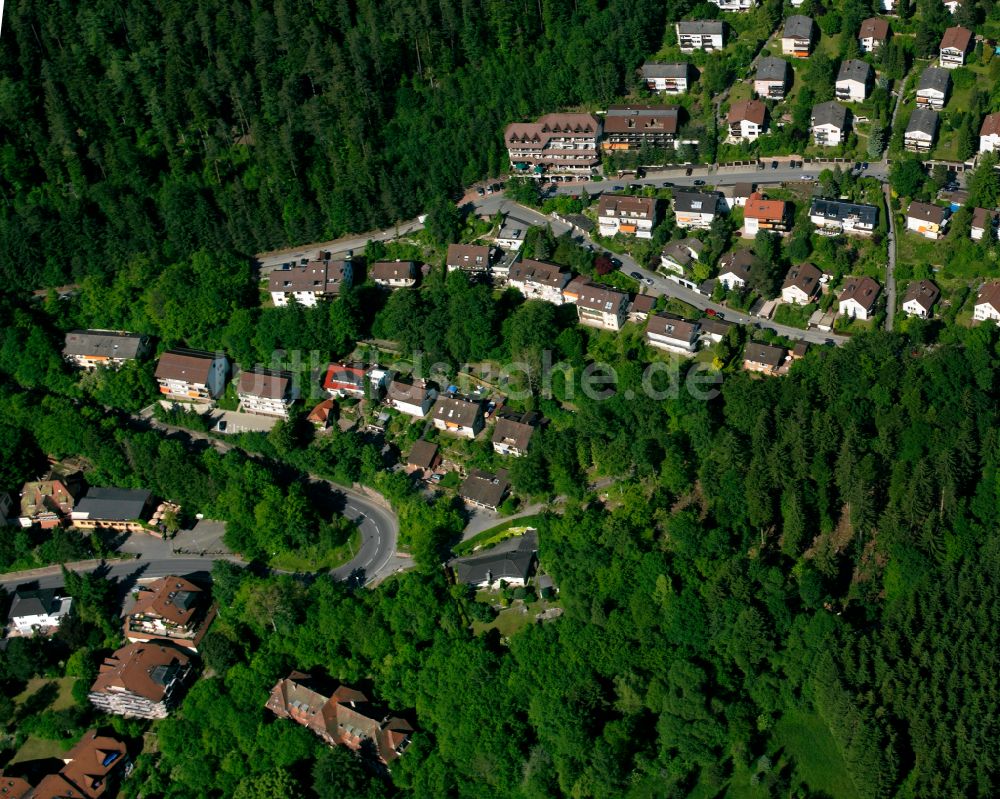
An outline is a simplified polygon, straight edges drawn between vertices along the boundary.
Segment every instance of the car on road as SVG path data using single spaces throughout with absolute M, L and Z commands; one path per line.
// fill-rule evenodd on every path
M 811 176 L 807 174 L 803 174 L 800 176 L 800 180 L 804 181 L 808 181 L 813 180 Z
M 478 196 L 484 196 L 485 192 L 483 188 L 481 187 L 477 187 L 476 192 Z
M 630 277 L 640 281 L 642 280 L 642 276 L 639 272 L 635 271 L 630 272 Z
M 685 175 L 690 177 L 693 173 L 693 169 L 689 166 L 685 171 Z
M 717 312 L 714 309 L 710 308 L 706 308 L 705 311 L 706 315 L 710 317 L 714 317 L 717 316 Z
M 612 191 L 621 191 L 623 190 L 623 186 L 617 185 L 612 187 Z
M 652 278 L 646 277 L 644 278 L 643 279 L 643 283 L 648 286 L 653 286 L 654 282 Z
M 776 161 L 772 161 L 771 164 L 771 169 L 773 170 L 778 168 L 778 162 Z
M 869 167 L 869 163 L 864 161 L 861 165 L 861 169 L 866 171 Z
M 665 188 L 670 187 L 673 185 L 668 181 L 664 181 L 661 185 Z
M 223 433 L 227 431 L 228 424 L 226 420 L 220 420 L 214 428 L 216 432 Z
M 693 185 L 697 186 L 701 186 L 705 185 L 705 180 L 701 179 L 697 179 L 693 181 Z

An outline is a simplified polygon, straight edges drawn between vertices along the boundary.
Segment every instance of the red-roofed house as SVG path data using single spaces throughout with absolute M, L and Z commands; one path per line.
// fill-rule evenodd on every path
M 324 389 L 334 398 L 343 397 L 363 398 L 365 394 L 366 380 L 366 368 L 357 366 L 350 366 L 339 363 L 331 363 L 328 367 L 322 384 Z

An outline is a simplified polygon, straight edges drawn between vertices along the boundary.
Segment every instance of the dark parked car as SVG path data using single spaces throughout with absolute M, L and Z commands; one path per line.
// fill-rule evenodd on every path
M 697 186 L 701 186 L 705 185 L 705 180 L 702 179 L 698 179 L 693 181 L 693 185 Z
M 778 162 L 776 161 L 772 161 L 771 164 L 771 168 L 772 170 L 777 169 L 778 165 Z
M 685 175 L 690 177 L 693 173 L 693 169 L 689 166 L 685 171 Z
M 639 272 L 635 271 L 634 271 L 630 273 L 630 277 L 631 277 L 637 280 L 642 280 L 642 276 Z

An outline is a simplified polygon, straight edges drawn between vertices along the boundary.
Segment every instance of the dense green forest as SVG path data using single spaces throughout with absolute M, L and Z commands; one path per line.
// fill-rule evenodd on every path
M 414 3 L 383 0 L 276 2 L 237 0 L 60 3 L 22 0 L 5 4 L 4 47 L 0 53 L 0 266 L 4 286 L 58 285 L 91 274 L 110 275 L 141 255 L 169 264 L 198 251 L 252 253 L 275 246 L 319 240 L 416 216 L 433 199 L 454 193 L 478 177 L 499 174 L 506 161 L 501 132 L 507 122 L 561 107 L 608 103 L 636 81 L 635 69 L 662 41 L 666 13 L 676 19 L 694 3 L 653 0 L 442 0 Z

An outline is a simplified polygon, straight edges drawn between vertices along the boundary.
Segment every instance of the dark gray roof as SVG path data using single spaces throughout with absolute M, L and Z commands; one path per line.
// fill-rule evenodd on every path
M 460 485 L 459 494 L 462 498 L 487 507 L 495 508 L 501 504 L 509 489 L 510 485 L 507 479 L 507 471 L 501 468 L 495 475 L 474 468 Z
M 782 33 L 783 38 L 811 38 L 814 25 L 812 18 L 800 15 L 794 15 L 787 18 Z
M 103 521 L 129 521 L 141 518 L 144 510 L 151 497 L 151 491 L 139 489 L 103 488 L 98 487 L 89 489 L 88 494 L 78 503 L 74 512 L 87 513 L 89 519 Z
M 681 21 L 677 23 L 677 29 L 680 34 L 722 35 L 724 29 L 723 22 L 719 21 L 701 20 L 693 21 Z
M 537 549 L 537 536 L 533 531 L 509 543 L 505 542 L 483 554 L 452 560 L 451 565 L 459 582 L 474 585 L 487 581 L 491 582 L 502 579 L 517 579 L 526 580 L 530 575 Z
M 789 72 L 789 66 L 788 62 L 781 58 L 773 57 L 763 57 L 758 62 L 755 80 L 786 80 Z
M 925 108 L 916 108 L 912 113 L 906 128 L 906 133 L 921 132 L 933 137 L 937 132 L 939 121 L 939 116 L 937 111 Z
M 879 209 L 875 206 L 848 202 L 832 199 L 818 198 L 813 198 L 810 209 L 810 215 L 820 216 L 829 220 L 842 221 L 850 217 L 858 217 L 863 223 L 873 226 L 877 223 Z
M 434 443 L 424 440 L 419 440 L 413 444 L 407 459 L 407 463 L 412 466 L 427 469 L 431 468 L 437 456 L 438 450 L 438 445 Z
M 870 79 L 872 72 L 870 65 L 863 61 L 856 59 L 850 59 L 842 62 L 836 80 L 838 81 L 853 80 L 865 83 Z
M 936 66 L 929 66 L 922 74 L 917 88 L 917 92 L 931 90 L 935 90 L 946 94 L 949 89 L 951 82 L 950 70 Z
M 719 201 L 722 195 L 718 192 L 702 192 L 674 191 L 674 206 L 676 211 L 690 212 L 695 211 L 704 213 L 717 211 Z
M 764 364 L 773 367 L 778 367 L 784 362 L 786 351 L 782 348 L 755 342 L 750 342 L 746 345 L 745 352 L 745 360 L 750 362 Z
M 674 79 L 681 78 L 688 78 L 690 71 L 690 65 L 687 63 L 661 63 L 645 62 L 641 69 L 642 74 L 645 79 L 666 78 Z
M 60 608 L 62 598 L 57 590 L 53 588 L 36 590 L 16 591 L 13 598 L 8 616 L 9 622 L 20 617 L 46 615 L 56 613 Z
M 139 334 L 92 330 L 73 330 L 67 334 L 65 339 L 64 354 L 82 356 L 133 359 L 137 357 L 138 352 L 146 337 Z
M 848 111 L 846 107 L 834 101 L 828 101 L 814 106 L 812 112 L 812 126 L 818 125 L 831 124 L 842 130 L 846 128 Z

